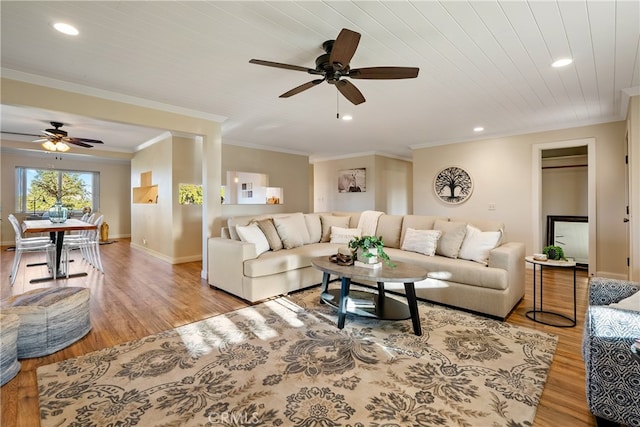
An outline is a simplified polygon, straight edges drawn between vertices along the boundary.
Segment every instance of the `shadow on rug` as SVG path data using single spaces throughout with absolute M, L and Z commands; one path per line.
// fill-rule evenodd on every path
M 37 369 L 42 426 L 76 425 L 165 426 L 205 425 L 338 426 L 531 426 L 557 343 L 556 336 L 425 303 L 418 304 L 424 336 L 414 336 L 410 320 L 394 322 L 348 316 L 344 330 L 336 329 L 334 308 L 319 303 L 319 290 L 315 288 L 120 345 Z

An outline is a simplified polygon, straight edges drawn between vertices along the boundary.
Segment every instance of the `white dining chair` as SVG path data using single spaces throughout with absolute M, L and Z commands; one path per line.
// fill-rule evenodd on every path
M 15 281 L 23 253 L 46 253 L 47 268 L 52 272 L 53 280 L 56 280 L 56 245 L 48 238 L 24 238 L 17 218 L 10 213 L 9 218 L 15 233 L 15 254 L 10 276 L 10 283 L 12 287 Z
M 96 225 L 96 229 L 86 230 L 82 237 L 75 235 L 73 236 L 74 238 L 68 240 L 65 238 L 63 245 L 63 256 L 62 260 L 64 264 L 66 277 L 69 277 L 69 264 L 71 255 L 71 251 L 79 250 L 82 258 L 95 268 L 104 274 L 104 272 L 99 249 L 99 231 L 104 218 L 104 216 L 100 215 L 92 222 Z

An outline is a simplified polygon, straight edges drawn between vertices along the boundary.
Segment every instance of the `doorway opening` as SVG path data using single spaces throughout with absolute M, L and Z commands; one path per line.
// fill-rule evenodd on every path
M 549 243 L 548 217 L 562 215 L 580 217 L 587 216 L 587 236 L 578 237 L 584 247 L 579 256 L 586 259 L 586 265 L 590 276 L 594 276 L 596 271 L 596 245 L 595 156 L 595 138 L 553 142 L 533 145 L 533 158 L 532 225 L 533 239 L 535 251 L 539 251 Z M 562 182 L 563 176 L 572 176 L 571 181 Z M 586 181 L 579 178 L 581 176 L 586 177 Z M 577 227 L 568 227 L 572 229 Z

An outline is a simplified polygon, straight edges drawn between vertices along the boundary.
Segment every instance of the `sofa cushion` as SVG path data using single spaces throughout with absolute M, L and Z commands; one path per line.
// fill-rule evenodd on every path
M 309 235 L 310 239 L 310 243 L 316 243 L 320 242 L 322 235 L 322 226 L 319 214 L 304 214 L 305 221 Z
M 308 241 L 309 237 L 302 214 L 298 215 L 294 215 L 283 217 L 273 217 L 274 224 L 282 242 L 284 249 L 289 249 L 301 246 L 305 243 L 305 234 Z
M 331 228 L 331 234 L 330 243 L 343 244 L 347 244 L 355 237 L 361 237 L 362 234 L 360 228 L 345 228 L 333 226 Z
M 325 215 L 320 216 L 322 228 L 322 233 L 321 242 L 329 242 L 331 237 L 331 227 L 334 226 L 345 228 L 349 228 L 350 218 L 349 216 Z
M 276 251 L 282 249 L 283 245 L 281 240 L 278 234 L 272 218 L 263 219 L 255 221 L 255 222 L 264 234 L 269 244 L 270 250 Z
M 434 225 L 436 220 L 442 220 L 446 221 L 449 220 L 445 217 L 434 216 L 416 215 L 404 215 L 402 223 L 402 230 L 400 238 L 400 242 L 404 241 L 404 237 L 407 228 L 419 229 L 424 230 L 434 229 Z M 397 247 L 401 247 L 400 243 Z
M 403 215 L 385 215 L 380 216 L 378 219 L 378 224 L 375 235 L 383 239 L 385 247 L 397 248 L 401 248 L 401 240 L 400 240 L 402 229 Z
M 270 247 L 269 243 L 263 232 L 261 230 L 256 223 L 245 226 L 236 225 L 236 231 L 239 236 L 241 241 L 245 242 L 252 243 L 256 246 L 256 250 L 257 256 L 267 251 L 269 251 Z
M 427 256 L 413 252 L 389 248 L 386 252 L 393 261 L 407 262 L 419 265 L 427 269 L 429 278 L 442 281 L 445 287 L 447 282 L 453 282 L 473 286 L 492 289 L 503 290 L 507 289 L 508 285 L 508 272 L 504 269 L 485 266 L 476 262 L 462 259 L 455 259 L 436 255 L 432 257 Z M 268 252 L 261 256 L 269 255 L 273 252 Z
M 441 230 L 442 234 L 437 244 L 436 254 L 452 258 L 457 258 L 464 238 L 466 233 L 466 223 L 460 222 L 452 222 L 441 220 L 436 220 L 434 224 L 434 229 Z
M 271 251 L 264 253 L 258 257 L 244 261 L 243 270 L 245 276 L 253 278 L 262 277 L 286 272 L 297 269 L 311 267 L 311 259 L 320 256 L 329 256 L 337 253 L 338 249 L 345 245 L 326 243 L 317 243 L 297 247 L 292 249 L 275 252 Z
M 406 231 L 404 240 L 402 244 L 402 250 L 415 252 L 430 256 L 434 256 L 436 251 L 438 241 L 442 233 L 440 230 L 417 230 L 409 227 Z
M 478 262 L 487 265 L 490 251 L 499 245 L 502 237 L 502 231 L 483 231 L 467 223 L 466 229 L 466 233 L 459 252 L 459 258 Z

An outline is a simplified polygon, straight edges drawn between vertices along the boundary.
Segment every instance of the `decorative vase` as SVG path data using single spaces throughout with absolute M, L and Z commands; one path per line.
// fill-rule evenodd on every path
M 549 248 L 547 254 L 548 259 L 553 260 L 558 260 L 559 258 L 558 254 L 557 254 L 555 249 Z
M 49 218 L 52 223 L 63 223 L 67 220 L 68 216 L 68 209 L 64 206 L 62 204 L 60 200 L 57 200 L 55 204 L 49 209 Z
M 376 252 L 371 253 L 369 249 L 358 248 L 356 252 L 356 259 L 361 262 L 369 264 L 375 264 L 379 262 L 378 257 Z M 372 254 L 368 256 L 364 254 Z

